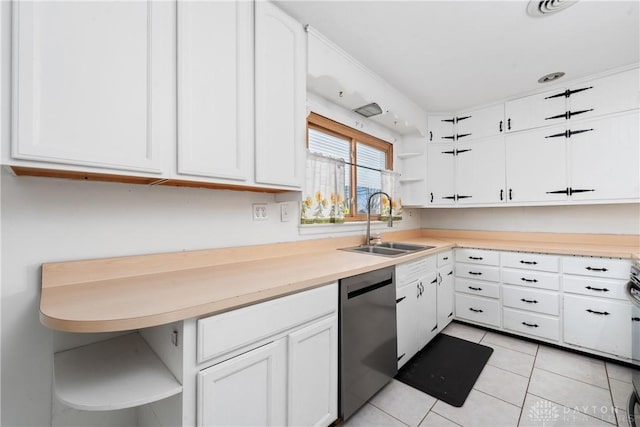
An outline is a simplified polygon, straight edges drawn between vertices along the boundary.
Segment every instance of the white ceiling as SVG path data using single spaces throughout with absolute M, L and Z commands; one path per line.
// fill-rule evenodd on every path
M 353 1 L 275 0 L 278 5 L 302 23 L 311 25 L 411 99 L 428 112 L 448 112 L 488 103 L 541 88 L 538 78 L 551 72 L 565 71 L 563 81 L 638 62 L 640 55 L 640 1 L 584 0 L 555 14 L 542 17 L 532 17 L 526 14 L 527 0 L 496 1 L 388 1 L 366 0 Z

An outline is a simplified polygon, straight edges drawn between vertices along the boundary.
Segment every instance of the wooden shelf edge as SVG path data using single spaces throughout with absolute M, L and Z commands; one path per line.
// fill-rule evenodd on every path
M 137 332 L 54 354 L 54 391 L 59 401 L 72 408 L 87 411 L 98 411 L 115 410 L 134 407 L 164 399 L 182 392 L 182 386 L 169 370 Z

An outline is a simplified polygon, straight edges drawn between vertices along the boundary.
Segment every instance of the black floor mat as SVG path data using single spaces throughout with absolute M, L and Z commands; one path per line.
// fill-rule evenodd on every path
M 456 407 L 462 406 L 472 388 L 492 353 L 492 348 L 440 333 L 423 349 L 404 365 L 395 378 L 402 382 Z

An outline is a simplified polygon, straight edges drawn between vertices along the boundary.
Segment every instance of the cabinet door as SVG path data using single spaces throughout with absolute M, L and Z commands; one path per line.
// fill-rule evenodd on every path
M 627 302 L 621 302 L 596 298 L 568 295 L 564 295 L 564 342 L 626 358 L 631 358 L 631 339 L 632 326 L 629 320 L 631 316 L 631 304 Z
M 566 120 L 563 115 L 566 113 L 565 96 L 553 97 L 552 96 L 564 91 L 564 87 L 545 92 L 516 99 L 505 103 L 506 132 L 512 132 L 556 124 L 562 123 Z M 556 116 L 562 117 L 552 118 Z
M 565 132 L 565 126 L 560 126 L 530 131 L 506 136 L 505 140 L 506 150 L 506 166 L 507 202 L 536 202 L 567 201 L 567 194 L 550 192 L 564 190 L 568 187 L 566 172 L 566 144 L 564 136 L 547 138 L 550 136 Z
M 299 426 L 327 426 L 337 419 L 338 389 L 337 379 L 338 375 L 338 330 L 337 315 L 319 321 L 289 335 L 289 352 L 288 425 Z
M 428 117 L 429 141 L 434 143 L 453 142 L 454 129 L 454 125 L 452 121 L 454 114 L 447 115 L 434 115 Z
M 253 7 L 251 2 L 179 1 L 178 7 L 178 173 L 190 175 L 237 180 L 248 180 L 251 168 L 250 152 L 253 142 Z
M 504 116 L 504 103 L 471 111 L 462 112 L 457 115 L 458 119 L 456 132 L 459 141 L 464 142 L 472 140 L 480 139 L 498 135 L 505 131 Z
M 299 188 L 302 184 L 302 173 L 304 164 L 306 116 L 306 54 L 306 35 L 302 25 L 269 2 L 256 2 L 255 31 L 255 166 L 256 182 L 261 183 Z
M 198 399 L 197 404 L 198 426 L 280 426 L 286 424 L 287 363 L 287 353 L 286 339 L 282 338 L 213 366 L 198 373 Z
M 455 157 L 452 153 L 454 149 L 454 144 L 429 144 L 427 148 L 427 191 L 428 205 L 453 205 L 455 202 L 453 198 L 455 194 Z
M 640 108 L 640 90 L 639 86 L 640 76 L 640 72 L 638 68 L 630 70 L 569 87 L 569 91 L 577 91 L 569 95 L 567 102 L 569 110 L 573 113 L 585 111 L 573 117 L 579 119 L 592 117 Z
M 420 286 L 417 301 L 417 308 L 414 320 L 417 325 L 417 337 L 418 351 L 424 347 L 438 332 L 437 315 L 437 275 L 435 271 L 422 277 L 419 282 Z
M 569 182 L 572 189 L 571 200 L 589 200 L 640 199 L 640 182 L 638 168 L 638 159 L 640 159 L 640 147 L 639 140 L 640 116 L 637 111 L 614 117 L 608 117 L 572 124 L 571 129 L 574 132 L 578 130 L 589 130 L 572 136 L 569 140 L 569 161 L 570 169 Z M 575 190 L 589 190 L 579 193 Z
M 416 343 L 416 328 L 414 314 L 416 309 L 418 293 L 417 282 L 412 283 L 396 290 L 396 309 L 397 331 L 397 346 L 398 368 L 400 368 L 418 351 Z
M 175 115 L 172 93 L 174 82 L 175 59 L 173 25 L 175 18 L 171 3 L 158 2 L 14 2 L 13 7 L 14 18 L 13 35 L 13 117 L 11 154 L 13 158 L 94 167 L 157 173 L 162 171 L 161 149 L 173 142 Z
M 437 307 L 437 316 L 438 330 L 441 331 L 453 320 L 454 315 L 453 311 L 454 307 L 454 281 L 453 266 L 446 266 L 438 269 Z
M 630 339 L 632 344 L 632 359 L 636 361 L 636 362 L 640 362 L 640 339 L 637 337 L 640 337 L 640 307 L 636 306 L 632 306 L 632 313 L 631 324 L 632 322 L 631 330 L 631 334 L 632 334 Z
M 490 139 L 469 144 L 457 144 L 458 153 L 456 157 L 456 191 L 458 195 L 458 204 L 465 204 L 504 203 L 506 199 L 505 190 L 505 148 L 503 135 Z

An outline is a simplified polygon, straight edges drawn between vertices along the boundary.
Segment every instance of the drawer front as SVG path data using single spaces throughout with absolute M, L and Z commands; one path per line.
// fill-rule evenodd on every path
M 436 256 L 433 255 L 397 265 L 396 268 L 396 287 L 402 287 L 428 273 L 436 270 Z
M 455 250 L 455 258 L 456 262 L 472 263 L 498 266 L 500 263 L 500 256 L 499 252 L 495 251 L 477 249 L 463 248 L 459 248 Z
M 518 309 L 532 311 L 556 316 L 559 315 L 560 299 L 559 294 L 555 292 L 544 291 L 522 287 L 506 286 L 503 286 L 503 306 L 506 306 Z
M 535 271 L 523 270 L 504 268 L 502 271 L 502 279 L 505 284 L 517 285 L 540 289 L 559 290 L 560 286 L 560 278 L 559 274 L 548 273 Z
M 533 313 L 514 310 L 507 308 L 503 308 L 503 314 L 504 328 L 519 333 L 536 336 L 556 341 L 560 340 L 560 324 L 558 318 L 541 315 Z
M 559 271 L 560 260 L 559 256 L 532 253 L 510 252 L 504 252 L 501 254 L 502 266 L 506 267 L 540 271 L 555 272 Z
M 473 279 L 487 281 L 500 282 L 500 271 L 498 267 L 488 266 L 473 264 L 456 263 L 455 272 L 456 277 L 459 277 Z
M 455 278 L 455 290 L 459 292 L 486 297 L 498 299 L 500 295 L 500 288 L 498 284 L 494 283 L 479 281 L 472 280 L 461 278 Z
M 499 302 L 495 300 L 456 293 L 455 299 L 456 317 L 490 325 L 500 327 L 500 319 Z
M 443 252 L 437 254 L 437 266 L 440 267 L 442 266 L 451 264 L 453 261 L 453 252 L 454 251 L 451 250 Z
M 338 284 L 329 285 L 231 311 L 198 320 L 197 325 L 197 359 L 198 363 L 220 356 L 230 351 L 240 348 L 296 326 L 337 311 L 338 305 Z
M 592 296 L 597 297 L 609 298 L 627 301 L 626 290 L 627 280 L 609 279 L 602 279 L 567 275 L 563 277 L 563 291 L 565 292 Z
M 563 309 L 564 319 L 564 342 L 608 353 L 627 358 L 631 358 L 631 342 L 632 324 L 631 319 L 632 307 L 630 302 L 626 303 L 612 300 L 573 295 L 564 295 Z
M 567 274 L 573 274 L 587 276 L 592 276 L 606 278 L 628 279 L 630 275 L 630 261 L 626 260 L 602 258 L 586 257 L 562 257 L 563 272 Z

